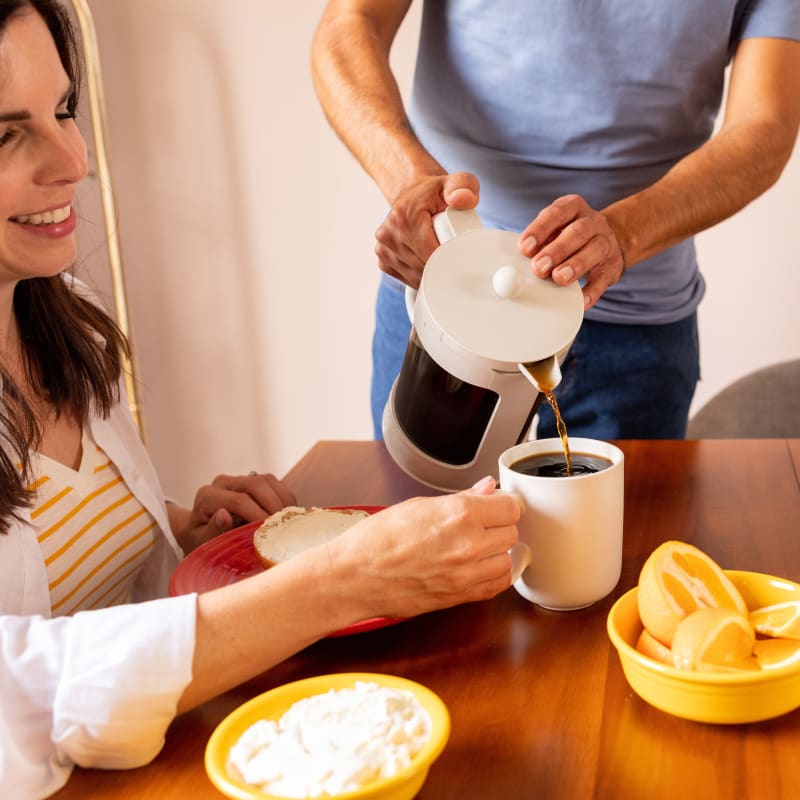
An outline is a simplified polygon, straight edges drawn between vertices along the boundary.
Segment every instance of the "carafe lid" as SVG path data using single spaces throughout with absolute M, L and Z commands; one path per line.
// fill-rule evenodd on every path
M 420 288 L 433 319 L 445 335 L 453 339 L 463 350 L 477 358 L 516 364 L 539 361 L 558 353 L 570 344 L 579 330 L 583 317 L 583 295 L 577 282 L 560 287 L 550 279 L 541 279 L 533 274 L 530 261 L 519 253 L 517 233 L 492 229 L 476 228 L 462 232 L 442 244 L 430 257 L 424 270 Z

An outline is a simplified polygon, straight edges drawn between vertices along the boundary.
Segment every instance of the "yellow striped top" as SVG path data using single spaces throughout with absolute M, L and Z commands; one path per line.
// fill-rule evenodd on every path
M 81 463 L 77 471 L 45 455 L 37 454 L 33 464 L 36 480 L 29 488 L 36 491 L 31 513 L 46 568 L 53 616 L 72 614 L 80 610 L 106 607 L 127 602 L 135 579 L 141 565 L 147 558 L 154 545 L 157 523 L 128 488 L 116 467 L 92 439 L 88 430 L 84 429 Z

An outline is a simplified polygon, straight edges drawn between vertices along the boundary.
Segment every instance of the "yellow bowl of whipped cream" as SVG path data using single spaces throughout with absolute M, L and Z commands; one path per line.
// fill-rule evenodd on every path
M 430 689 L 402 677 L 373 673 L 340 673 L 314 677 L 286 684 L 256 697 L 235 710 L 218 725 L 206 747 L 205 768 L 213 784 L 227 797 L 243 800 L 281 800 L 285 798 L 335 798 L 339 800 L 411 800 L 421 790 L 430 767 L 443 750 L 450 735 L 450 716 L 442 700 Z

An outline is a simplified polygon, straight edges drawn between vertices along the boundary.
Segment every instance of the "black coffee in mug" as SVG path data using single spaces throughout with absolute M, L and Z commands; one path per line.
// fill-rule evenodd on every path
M 518 473 L 525 475 L 547 477 L 562 477 L 575 476 L 596 473 L 612 466 L 612 461 L 606 457 L 585 453 L 571 453 L 571 471 L 568 466 L 563 452 L 553 452 L 551 453 L 541 453 L 524 457 L 512 463 L 509 468 Z

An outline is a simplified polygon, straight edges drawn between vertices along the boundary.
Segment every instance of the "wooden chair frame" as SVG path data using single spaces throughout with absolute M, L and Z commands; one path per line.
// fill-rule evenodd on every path
M 107 147 L 106 114 L 103 86 L 96 32 L 93 18 L 86 0 L 69 0 L 80 34 L 80 42 L 84 64 L 84 88 L 87 90 L 103 214 L 115 316 L 118 325 L 130 343 L 131 357 L 126 359 L 123 364 L 126 388 L 132 413 L 142 439 L 144 439 L 144 425 L 140 400 L 138 369 L 130 323 L 124 273 L 119 240 L 117 232 L 117 211 Z

